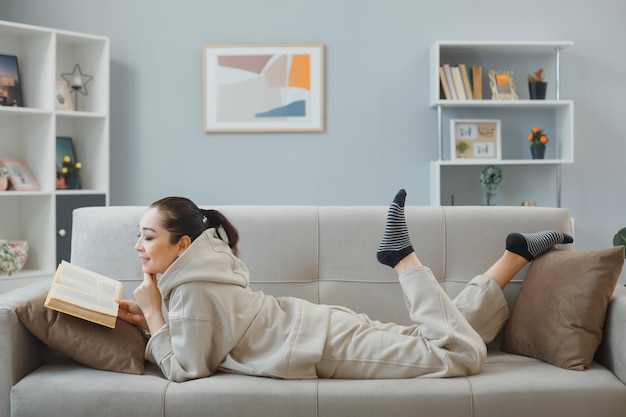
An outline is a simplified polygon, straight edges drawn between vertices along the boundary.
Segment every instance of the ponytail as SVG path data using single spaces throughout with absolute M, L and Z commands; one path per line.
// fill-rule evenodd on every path
M 232 224 L 223 214 L 216 210 L 209 210 L 201 209 L 189 199 L 182 197 L 166 197 L 151 204 L 149 208 L 156 208 L 163 216 L 163 227 L 171 233 L 170 243 L 175 243 L 179 241 L 181 237 L 187 235 L 193 241 L 205 231 L 210 228 L 215 228 L 217 236 L 228 244 L 235 256 L 238 256 L 237 244 L 239 239 L 238 231 Z M 225 241 L 220 234 L 219 228 L 224 230 L 227 239 Z
M 200 211 L 206 219 L 205 222 L 205 228 L 215 228 L 217 236 L 221 239 L 224 240 L 220 234 L 218 229 L 222 228 L 226 234 L 227 238 L 226 241 L 236 257 L 238 254 L 237 244 L 239 239 L 238 231 L 226 217 L 219 211 L 212 209 L 204 210 L 206 209 L 200 209 Z

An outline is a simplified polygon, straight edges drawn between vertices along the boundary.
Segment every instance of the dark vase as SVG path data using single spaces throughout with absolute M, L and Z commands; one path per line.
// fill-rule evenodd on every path
M 79 176 L 67 176 L 66 178 L 65 176 L 65 181 L 66 189 L 79 189 L 80 187 L 80 180 Z
M 533 159 L 544 159 L 545 151 L 545 146 L 537 147 L 531 146 L 531 154 Z
M 530 99 L 535 100 L 541 100 L 545 99 L 546 95 L 547 87 L 547 82 L 529 82 L 529 89 Z

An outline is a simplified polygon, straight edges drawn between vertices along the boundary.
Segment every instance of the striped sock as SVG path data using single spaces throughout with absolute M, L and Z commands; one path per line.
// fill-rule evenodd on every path
M 506 250 L 522 256 L 530 262 L 531 261 L 547 251 L 557 244 L 572 243 L 573 239 L 571 236 L 558 231 L 543 231 L 532 233 L 512 233 L 507 236 L 506 243 Z
M 396 195 L 388 211 L 387 222 L 383 237 L 377 251 L 377 258 L 380 263 L 387 265 L 393 268 L 405 257 L 413 251 L 404 214 L 404 205 L 406 196 L 406 192 L 403 188 Z

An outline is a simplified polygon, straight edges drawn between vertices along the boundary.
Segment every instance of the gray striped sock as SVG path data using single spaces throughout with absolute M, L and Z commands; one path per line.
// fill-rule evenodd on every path
M 522 256 L 529 261 L 531 261 L 547 251 L 557 244 L 572 243 L 573 239 L 571 236 L 558 231 L 542 231 L 533 233 L 512 233 L 507 236 L 506 243 L 506 250 Z
M 399 261 L 405 257 L 413 251 L 404 214 L 404 205 L 406 196 L 406 192 L 403 188 L 396 195 L 393 202 L 389 208 L 386 227 L 383 237 L 377 251 L 377 258 L 380 263 L 393 267 L 395 267 Z

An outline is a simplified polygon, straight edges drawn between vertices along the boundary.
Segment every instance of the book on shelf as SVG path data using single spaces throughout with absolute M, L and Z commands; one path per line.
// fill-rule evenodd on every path
M 444 98 L 448 100 L 452 100 L 452 97 L 448 82 L 445 71 L 443 67 L 444 66 L 440 66 L 439 71 L 440 79 L 440 83 L 444 94 Z
M 63 260 L 58 266 L 44 305 L 48 308 L 108 327 L 115 328 L 119 306 L 116 301 L 122 296 L 123 285 L 121 282 L 70 263 Z
M 482 75 L 482 66 L 469 66 L 465 64 L 454 65 L 446 64 L 442 64 L 439 69 L 439 75 L 441 87 L 444 98 L 454 100 L 482 100 Z
M 468 100 L 473 100 L 473 96 L 472 87 L 467 66 L 464 64 L 459 64 L 459 67 L 463 81 L 464 88 L 466 96 Z
M 451 66 L 448 64 L 444 64 L 443 66 L 446 77 L 451 95 L 452 99 L 454 100 L 458 100 L 459 98 L 458 94 L 457 94 L 456 90 L 452 76 Z
M 474 97 L 475 100 L 482 100 L 482 66 L 474 66 L 471 68 L 472 72 L 472 81 Z
M 463 81 L 460 68 L 459 66 L 451 66 L 451 69 L 453 81 L 459 100 L 467 100 L 467 98 Z

